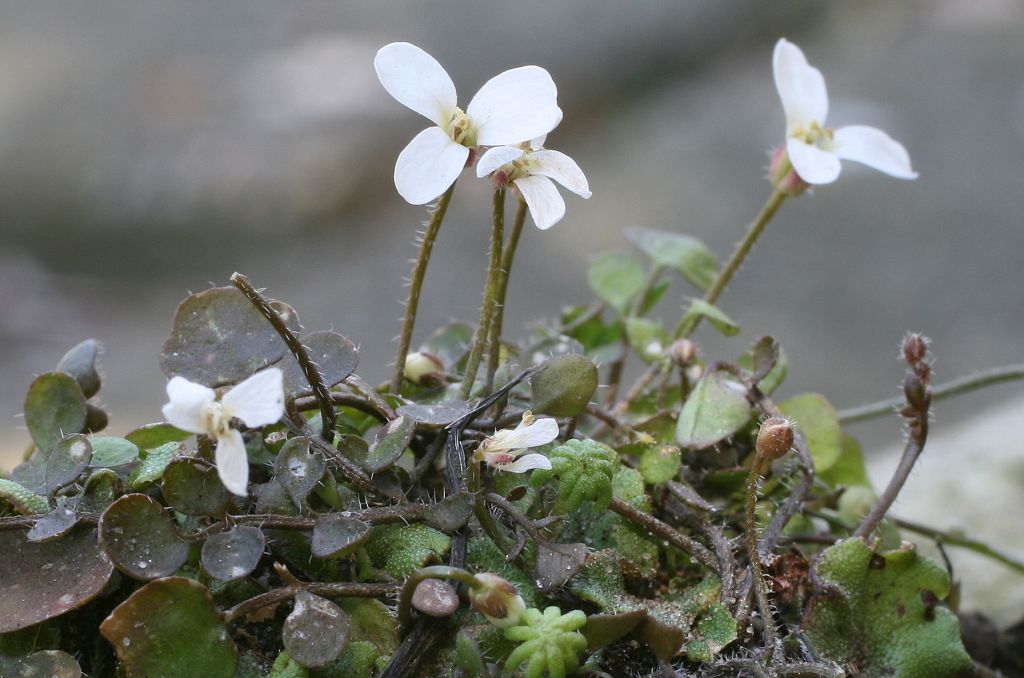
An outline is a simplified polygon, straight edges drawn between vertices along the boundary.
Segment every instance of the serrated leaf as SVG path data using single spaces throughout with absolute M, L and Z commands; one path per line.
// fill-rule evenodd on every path
M 66 436 L 80 433 L 84 428 L 87 416 L 86 400 L 81 388 L 75 378 L 64 372 L 49 372 L 39 376 L 30 385 L 24 404 L 25 423 L 33 440 L 42 451 L 47 452 L 52 449 L 57 442 Z
M 738 383 L 729 379 L 720 371 L 712 371 L 705 374 L 690 393 L 678 417 L 676 432 L 676 440 L 681 447 L 692 449 L 702 449 L 715 444 L 734 434 L 749 421 L 751 414 L 751 407 L 747 399 L 744 387 Z
M 168 577 L 145 585 L 116 607 L 100 626 L 100 632 L 112 645 L 129 676 L 159 676 L 163 678 L 233 678 L 237 661 L 235 648 L 206 588 L 197 582 L 183 577 Z
M 588 279 L 591 289 L 600 299 L 608 304 L 622 315 L 626 315 L 631 302 L 643 289 L 646 279 L 646 273 L 642 264 L 630 256 L 618 253 L 610 253 L 601 256 L 592 262 L 588 270 Z
M 393 465 L 405 451 L 415 432 L 416 423 L 411 416 L 399 416 L 390 422 L 378 433 L 378 437 L 370 446 L 365 460 L 363 464 L 364 468 L 371 473 L 376 473 Z
M 319 331 L 302 336 L 301 340 L 311 360 L 316 366 L 325 385 L 329 388 L 347 379 L 356 368 L 358 361 L 358 351 L 353 343 L 342 335 L 332 331 Z M 295 357 L 288 353 L 279 365 L 283 371 L 285 393 L 290 397 L 306 394 L 312 394 L 312 390 Z
M 50 511 L 49 503 L 46 497 L 35 493 L 16 482 L 5 479 L 0 479 L 0 499 L 6 500 L 19 513 L 23 515 L 44 514 Z
M 45 542 L 29 542 L 21 531 L 0 531 L 0 553 L 4 554 L 4 568 L 0 583 L 0 633 L 7 633 L 31 626 L 78 608 L 94 598 L 105 588 L 114 568 L 109 558 L 98 547 L 95 530 L 78 527 L 59 539 Z
M 206 539 L 201 549 L 201 560 L 203 567 L 213 578 L 224 581 L 235 580 L 246 576 L 254 570 L 263 555 L 267 543 L 262 530 L 258 527 L 245 525 L 236 525 L 230 530 L 215 534 Z
M 702 317 L 709 322 L 720 332 L 726 336 L 732 336 L 740 332 L 740 327 L 730 318 L 723 312 L 715 306 L 704 301 L 696 298 L 691 300 L 690 306 L 685 313 L 681 322 L 683 322 L 692 317 Z
M 89 440 L 92 446 L 93 453 L 89 466 L 93 468 L 106 468 L 122 466 L 133 462 L 139 458 L 139 448 L 133 443 L 124 438 L 108 436 L 91 436 Z
M 160 367 L 168 377 L 182 376 L 192 381 L 211 387 L 240 382 L 266 366 L 277 362 L 285 355 L 286 347 L 279 335 L 242 292 L 233 287 L 219 287 L 190 295 L 179 306 L 175 314 L 170 337 L 165 341 L 160 358 Z M 294 309 L 280 302 L 273 302 L 276 311 L 286 325 L 297 334 L 299 325 Z
M 783 414 L 795 424 L 797 430 L 805 439 L 817 473 L 825 472 L 837 462 L 842 450 L 842 432 L 836 411 L 823 395 L 813 393 L 799 395 L 782 402 L 777 405 Z
M 110 505 L 99 519 L 99 540 L 104 550 L 119 570 L 136 579 L 150 580 L 171 575 L 183 565 L 188 557 L 189 545 L 180 539 L 171 518 L 155 500 L 143 494 L 130 494 L 122 497 Z
M 630 317 L 625 319 L 626 334 L 632 348 L 644 361 L 649 363 L 662 357 L 671 342 L 667 331 L 660 323 L 644 318 Z
M 57 371 L 66 373 L 73 377 L 79 384 L 85 398 L 91 398 L 100 390 L 101 380 L 95 364 L 101 345 L 94 339 L 88 339 L 81 342 L 68 351 L 62 358 L 57 367 Z

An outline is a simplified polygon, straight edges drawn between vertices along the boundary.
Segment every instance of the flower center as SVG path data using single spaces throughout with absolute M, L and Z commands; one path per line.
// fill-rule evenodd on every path
M 827 127 L 823 127 L 816 121 L 812 121 L 807 129 L 798 131 L 794 136 L 811 145 L 827 149 L 831 144 L 834 132 L 833 128 Z
M 449 121 L 448 126 L 448 133 L 455 142 L 463 146 L 472 147 L 476 146 L 476 131 L 471 118 L 464 112 L 460 108 L 456 108 Z
M 219 402 L 214 402 L 204 406 L 202 414 L 205 426 L 211 436 L 218 437 L 226 433 L 230 427 L 231 418 L 224 410 L 223 405 Z

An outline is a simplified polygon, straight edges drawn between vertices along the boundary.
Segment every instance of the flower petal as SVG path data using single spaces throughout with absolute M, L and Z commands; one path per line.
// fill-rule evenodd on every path
M 565 213 L 565 204 L 553 182 L 545 176 L 525 176 L 513 181 L 529 207 L 530 214 L 538 228 L 546 230 L 562 219 Z
M 482 96 L 487 96 L 489 91 L 511 85 L 525 83 L 541 87 L 550 92 L 552 97 L 557 97 L 557 88 L 548 71 L 540 66 L 530 65 L 507 70 L 493 77 L 484 84 L 477 93 L 474 100 Z
M 515 473 L 522 473 L 534 469 L 552 469 L 551 461 L 544 455 L 537 453 L 532 453 L 520 457 L 510 464 L 499 465 L 501 464 L 492 465 L 497 470 Z
M 178 429 L 192 433 L 208 433 L 206 427 L 207 419 L 204 415 L 205 409 L 215 401 L 215 392 L 210 388 L 190 381 L 180 376 L 176 376 L 167 383 L 166 389 L 170 403 L 163 405 L 162 411 L 166 420 Z
M 492 173 L 501 167 L 518 159 L 524 155 L 524 151 L 519 148 L 511 146 L 497 146 L 490 149 L 483 154 L 477 162 L 476 169 L 477 177 L 483 177 Z
M 420 48 L 405 42 L 396 42 L 385 46 L 379 50 L 374 60 L 374 64 L 379 80 L 389 94 L 404 105 L 443 127 L 449 120 L 457 105 L 457 93 L 451 78 L 439 62 Z
M 462 171 L 469 155 L 469 149 L 453 141 L 444 131 L 437 127 L 431 127 L 419 133 L 401 152 L 396 163 L 394 177 L 396 187 L 401 196 L 410 203 L 417 205 L 424 204 L 438 197 L 452 185 Z
M 773 68 L 775 84 L 785 112 L 787 125 L 787 135 L 798 129 L 806 128 L 812 121 L 824 126 L 828 111 L 828 99 L 825 81 L 820 71 L 809 65 L 800 48 L 784 39 L 780 39 L 776 45 L 773 56 Z
M 225 434 L 219 437 L 215 453 L 216 463 L 219 477 L 226 488 L 235 495 L 246 496 L 249 471 L 248 458 L 241 432 L 230 428 Z
M 563 153 L 551 150 L 539 150 L 530 154 L 531 164 L 529 173 L 548 177 L 556 181 L 569 190 L 586 199 L 592 196 L 586 177 L 575 161 Z
M 838 178 L 841 167 L 839 158 L 835 153 L 812 146 L 796 139 L 788 139 L 786 147 L 790 161 L 794 169 L 801 179 L 810 184 L 826 184 L 834 182 Z
M 250 427 L 256 427 L 275 423 L 280 420 L 284 412 L 283 374 L 279 368 L 271 367 L 253 375 L 231 389 L 223 396 L 222 401 L 225 413 L 230 417 L 237 417 Z
M 549 417 L 535 419 L 529 424 L 520 423 L 508 439 L 511 448 L 529 448 L 548 444 L 557 438 L 559 434 L 559 428 L 556 420 Z
M 858 162 L 894 177 L 904 179 L 915 179 L 920 175 L 912 169 L 909 155 L 904 146 L 879 129 L 867 126 L 855 125 L 837 129 L 834 133 L 831 149 L 840 158 Z
M 556 94 L 553 89 L 528 82 L 513 82 L 497 87 L 484 86 L 472 100 L 466 110 L 477 130 L 476 138 L 477 144 L 488 146 L 517 144 L 548 133 L 559 123 L 562 114 L 556 103 Z

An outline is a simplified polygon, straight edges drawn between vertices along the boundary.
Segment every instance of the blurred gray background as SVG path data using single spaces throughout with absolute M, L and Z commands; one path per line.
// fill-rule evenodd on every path
M 587 173 L 595 196 L 587 202 L 566 193 L 569 214 L 550 233 L 526 230 L 512 279 L 506 328 L 588 298 L 585 273 L 589 258 L 608 249 L 630 250 L 620 231 L 630 223 L 686 232 L 703 239 L 724 258 L 771 190 L 765 176 L 769 151 L 782 140 L 784 122 L 771 75 L 771 48 L 782 35 L 796 42 L 825 74 L 831 94 L 830 125 L 873 124 L 905 143 L 922 178 L 905 183 L 848 163 L 839 182 L 786 204 L 720 305 L 746 329 L 738 340 L 699 334 L 706 356 L 730 358 L 762 333 L 778 337 L 792 360 L 784 395 L 820 390 L 839 408 L 898 394 L 897 342 L 909 328 L 932 336 L 939 380 L 1024 358 L 1024 227 L 1024 3 L 1008 0 L 831 3 L 748 0 L 653 0 L 641 3 L 521 0 L 517 3 L 223 0 L 219 2 L 9 0 L 0 5 L 0 413 L 0 464 L 8 467 L 29 439 L 17 416 L 32 375 L 52 369 L 66 348 L 89 336 L 105 343 L 103 399 L 118 433 L 159 418 L 165 380 L 156 361 L 177 301 L 239 270 L 296 307 L 307 329 L 335 328 L 362 345 L 361 373 L 371 381 L 387 378 L 414 234 L 426 211 L 403 203 L 390 182 L 395 155 L 428 122 L 387 97 L 371 69 L 376 48 L 393 40 L 409 40 L 435 55 L 454 77 L 463 104 L 493 73 L 528 62 L 548 67 L 559 86 L 565 119 L 547 143 L 572 155 Z M 475 319 L 483 275 L 489 212 L 487 186 L 466 176 L 458 190 L 429 272 L 416 339 L 449 317 Z M 938 431 L 1024 389 L 1010 384 L 938 407 Z M 872 450 L 899 440 L 895 418 L 850 429 Z M 671 322 L 689 291 L 679 285 L 656 312 Z

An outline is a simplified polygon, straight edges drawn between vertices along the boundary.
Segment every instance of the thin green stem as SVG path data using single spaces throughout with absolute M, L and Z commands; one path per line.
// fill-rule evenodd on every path
M 993 385 L 1009 381 L 1024 379 L 1024 363 L 993 368 L 946 382 L 932 389 L 932 402 L 961 395 Z M 839 419 L 842 424 L 856 422 L 892 414 L 905 403 L 905 398 L 895 398 L 862 405 L 839 411 Z
M 773 217 L 786 198 L 786 194 L 776 190 L 770 196 L 755 219 L 750 225 L 747 232 L 734 251 L 729 259 L 705 294 L 703 300 L 710 304 L 714 304 L 724 291 L 746 259 L 768 223 Z M 676 338 L 686 337 L 690 336 L 700 323 L 702 316 L 685 316 L 677 326 L 675 333 Z
M 399 393 L 401 387 L 406 357 L 410 346 L 421 291 L 429 259 L 441 225 L 455 188 L 455 183 L 442 195 L 435 206 L 421 241 L 420 248 L 412 273 L 399 340 L 390 388 L 393 393 Z
M 752 583 L 759 610 L 762 613 L 765 645 L 773 651 L 776 646 L 777 635 L 774 618 L 761 565 L 761 557 L 759 551 L 756 518 L 756 505 L 758 489 L 763 471 L 768 468 L 768 464 L 759 455 L 755 457 L 749 476 L 746 489 L 745 520 L 744 528 L 752 576 Z
M 891 520 L 900 528 L 928 537 L 937 543 L 964 548 L 1001 563 L 1020 574 L 1024 575 L 1024 562 L 1002 552 L 980 541 L 968 538 L 954 531 L 944 531 L 914 522 L 890 516 Z
M 493 387 L 494 376 L 497 369 L 500 356 L 500 345 L 503 326 L 503 317 L 509 277 L 528 209 L 526 202 L 520 198 L 517 210 L 507 242 L 503 248 L 495 308 L 491 322 L 487 369 L 485 385 L 485 392 L 490 392 Z
M 496 189 L 493 196 L 492 229 L 488 275 L 478 325 L 475 332 L 474 343 L 468 358 L 459 397 L 465 401 L 470 397 L 484 349 L 487 343 L 497 295 L 501 265 L 503 241 L 505 189 Z
M 629 351 L 629 345 L 628 336 L 624 333 L 621 340 L 621 355 L 609 367 L 605 403 L 607 407 L 615 403 Z M 641 290 L 635 299 L 629 313 L 630 317 L 642 317 L 645 303 L 647 297 L 656 284 L 664 269 L 662 265 L 655 264 L 651 268 Z

